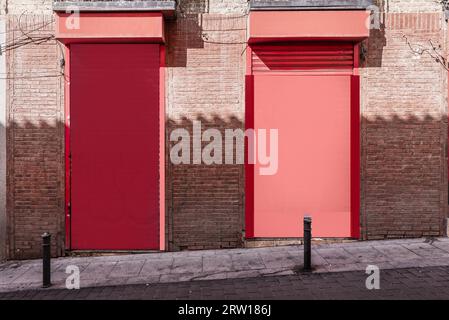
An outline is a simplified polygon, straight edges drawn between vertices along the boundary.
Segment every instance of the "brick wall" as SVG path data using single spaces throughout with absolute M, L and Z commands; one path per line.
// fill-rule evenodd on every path
M 167 122 L 168 137 L 172 129 L 179 127 L 191 128 L 193 120 L 201 119 L 204 129 L 211 127 L 219 128 L 222 132 L 227 128 L 243 128 L 244 108 L 244 88 L 246 25 L 247 1 L 224 0 L 196 1 L 180 2 L 177 19 L 167 23 Z M 173 165 L 169 163 L 167 167 L 167 221 L 169 225 L 168 243 L 171 250 L 231 247 L 240 246 L 243 223 L 243 166 L 234 165 Z
M 5 15 L 6 13 L 6 0 L 0 0 L 0 15 Z
M 445 220 L 447 213 L 447 164 L 445 152 L 445 145 L 447 141 L 447 71 L 427 54 L 415 55 L 408 46 L 405 35 L 412 46 L 419 45 L 430 49 L 429 40 L 442 46 L 441 52 L 445 52 L 446 44 L 446 26 L 440 5 L 431 0 L 409 1 L 384 1 L 383 6 L 386 13 L 381 30 L 373 30 L 366 44 L 367 58 L 362 73 L 362 232 L 364 239 L 435 236 L 444 234 Z
M 63 124 L 63 110 L 62 97 L 63 79 L 60 75 L 60 51 L 54 40 L 37 40 L 54 34 L 53 15 L 7 14 L 7 44 L 22 43 L 29 38 L 23 34 L 30 32 L 29 36 L 38 42 L 15 48 L 6 52 L 8 77 L 7 86 L 7 143 L 8 165 L 7 170 L 8 244 L 9 258 L 39 257 L 41 250 L 41 234 L 46 231 L 52 233 L 54 254 L 61 255 L 63 246 L 64 193 Z M 43 1 L 35 1 L 32 8 Z M 10 6 L 10 13 L 18 9 Z M 26 2 L 22 1 L 16 4 L 24 6 Z
M 0 4 L 3 4 L 3 7 L 7 8 L 7 13 L 12 14 L 20 14 L 24 13 L 31 14 L 50 14 L 52 10 L 52 0 L 1 0 Z
M 6 81 L 5 77 L 6 71 L 6 65 L 5 54 L 0 55 L 0 261 L 6 260 L 6 186 L 6 116 Z M 5 16 L 0 13 L 0 43 L 6 43 L 6 25 Z
M 403 37 L 404 33 L 412 44 L 429 45 L 429 40 L 442 45 L 445 51 L 447 26 L 444 21 L 440 5 L 431 0 L 389 0 L 381 4 L 387 12 L 383 29 L 373 32 L 366 44 L 367 55 L 362 70 L 362 233 L 364 239 L 425 236 L 443 234 L 447 215 L 447 164 L 445 150 L 447 139 L 447 71 L 427 55 L 417 56 L 412 53 Z M 54 254 L 62 254 L 64 237 L 63 78 L 58 76 L 61 53 L 54 40 L 25 46 L 7 52 L 7 109 L 7 189 L 8 249 L 10 258 L 38 257 L 40 250 L 40 234 L 49 230 L 54 236 Z M 166 136 L 174 129 L 180 127 L 191 128 L 192 120 L 202 120 L 203 128 L 216 127 L 220 129 L 244 127 L 244 84 L 247 11 L 247 0 L 182 0 L 179 5 L 176 20 L 167 21 Z M 205 166 L 173 165 L 167 161 L 166 212 L 168 246 L 170 250 L 233 247 L 241 246 L 244 227 L 244 171 L 242 166 Z M 43 37 L 53 34 L 51 0 L 9 0 L 7 10 L 7 43 L 24 39 L 22 32 L 42 27 L 30 34 L 34 37 Z M 20 27 L 17 22 L 24 11 Z M 6 0 L 0 6 L 6 11 Z M 54 75 L 39 78 L 34 75 Z
M 383 6 L 385 11 L 392 13 L 397 12 L 406 13 L 429 12 L 441 12 L 442 7 L 439 0 L 374 0 L 375 3 L 380 6 Z

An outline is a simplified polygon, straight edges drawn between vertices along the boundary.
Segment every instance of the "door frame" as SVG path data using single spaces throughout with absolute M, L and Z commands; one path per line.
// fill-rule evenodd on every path
M 361 185 L 360 178 L 360 160 L 361 162 L 360 147 L 360 118 L 360 77 L 359 73 L 360 63 L 359 43 L 354 43 L 354 64 L 352 73 L 348 74 L 350 77 L 350 86 L 351 90 L 350 94 L 351 124 L 351 146 L 350 161 L 351 165 L 350 176 L 351 191 L 350 207 L 351 213 L 350 222 L 351 238 L 356 239 L 360 239 L 361 232 L 360 227 L 360 205 L 361 201 L 360 196 L 360 189 Z M 254 207 L 254 165 L 245 160 L 245 226 L 245 239 L 255 239 L 254 232 L 254 220 L 255 216 Z M 245 102 L 245 129 L 254 129 L 254 115 L 255 111 L 254 100 L 254 74 L 252 66 L 252 49 L 250 44 L 246 49 L 246 67 L 245 90 L 246 95 Z M 245 155 L 248 156 L 248 144 L 245 142 Z

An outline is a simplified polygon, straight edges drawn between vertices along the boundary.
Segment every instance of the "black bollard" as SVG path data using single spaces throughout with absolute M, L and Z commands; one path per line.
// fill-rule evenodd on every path
M 304 218 L 304 266 L 303 271 L 308 272 L 312 271 L 311 262 L 311 237 L 312 239 L 311 232 L 311 228 L 312 218 L 308 216 L 307 216 L 305 217 Z
M 43 240 L 42 244 L 43 264 L 43 283 L 42 287 L 47 288 L 51 286 L 51 234 L 50 234 L 46 232 L 42 236 L 42 240 Z

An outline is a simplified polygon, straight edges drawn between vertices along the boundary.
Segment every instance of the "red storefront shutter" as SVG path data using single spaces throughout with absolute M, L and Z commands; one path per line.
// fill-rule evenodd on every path
M 293 42 L 282 44 L 260 44 L 252 46 L 252 81 L 247 112 L 252 125 L 256 129 L 279 129 L 279 145 L 278 172 L 271 176 L 259 175 L 260 164 L 254 165 L 254 175 L 246 175 L 253 180 L 246 184 L 253 190 L 248 190 L 251 203 L 247 204 L 247 215 L 253 215 L 247 220 L 250 237 L 301 237 L 301 222 L 304 215 L 311 215 L 313 219 L 314 237 L 351 237 L 354 233 L 353 219 L 354 209 L 358 211 L 354 205 L 354 190 L 360 187 L 354 183 L 352 169 L 358 170 L 357 159 L 350 156 L 359 147 L 351 143 L 353 135 L 359 135 L 355 132 L 351 82 L 354 65 L 354 44 L 338 42 L 321 42 L 297 43 Z
M 71 122 L 71 236 L 72 249 L 97 250 L 143 250 L 159 248 L 159 68 L 159 44 L 71 44 L 70 106 Z

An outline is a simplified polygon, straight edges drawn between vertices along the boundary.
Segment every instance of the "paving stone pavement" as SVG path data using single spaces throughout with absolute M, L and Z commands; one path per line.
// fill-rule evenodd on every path
M 90 257 L 65 257 L 52 260 L 52 278 L 53 288 L 65 288 L 67 266 L 77 266 L 80 271 L 80 283 L 82 288 L 138 284 L 177 283 L 176 282 L 204 280 L 219 280 L 241 278 L 253 278 L 277 276 L 292 276 L 303 265 L 303 246 L 285 246 L 267 248 L 171 252 L 128 255 L 113 255 Z M 412 239 L 358 242 L 313 245 L 312 261 L 315 274 L 359 270 L 364 272 L 369 264 L 376 265 L 383 270 L 421 267 L 449 266 L 449 238 L 438 238 L 434 239 Z M 0 292 L 35 289 L 40 287 L 42 276 L 41 260 L 29 260 L 27 261 L 10 261 L 0 265 Z
M 238 279 L 199 281 L 194 281 L 174 283 L 159 283 L 147 285 L 130 285 L 87 288 L 78 290 L 54 289 L 25 290 L 0 294 L 0 300 L 125 300 L 254 300 L 319 300 L 323 299 L 338 300 L 411 300 L 449 300 L 449 267 L 434 267 L 385 270 L 380 272 L 380 290 L 366 290 L 365 282 L 367 276 L 364 271 L 357 271 L 333 273 L 318 273 Z

